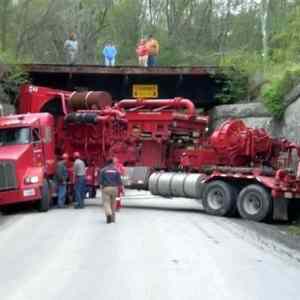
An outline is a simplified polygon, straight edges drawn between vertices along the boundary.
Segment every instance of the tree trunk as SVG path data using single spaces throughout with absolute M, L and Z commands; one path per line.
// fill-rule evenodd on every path
M 268 0 L 262 0 L 261 3 L 261 23 L 262 43 L 262 54 L 265 64 L 268 58 L 269 47 L 268 42 L 269 35 L 268 34 L 268 28 L 267 24 L 268 24 L 269 11 L 269 7 L 270 1 Z
M 0 16 L 1 24 L 1 49 L 3 52 L 6 51 L 7 47 L 7 31 L 8 13 L 8 9 L 10 0 L 2 0 L 2 7 Z

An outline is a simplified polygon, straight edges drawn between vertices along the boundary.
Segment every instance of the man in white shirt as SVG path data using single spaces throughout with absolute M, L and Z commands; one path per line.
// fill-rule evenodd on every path
M 78 40 L 77 42 L 75 33 L 71 32 L 69 36 L 69 39 L 66 40 L 64 44 L 64 48 L 66 55 L 67 63 L 72 65 L 75 64 L 77 58 L 78 50 Z

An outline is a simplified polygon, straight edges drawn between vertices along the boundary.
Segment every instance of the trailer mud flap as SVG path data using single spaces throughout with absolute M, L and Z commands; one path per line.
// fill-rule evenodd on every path
M 285 198 L 277 198 L 273 200 L 273 220 L 275 220 L 288 221 L 289 217 L 288 216 L 288 212 L 289 200 Z

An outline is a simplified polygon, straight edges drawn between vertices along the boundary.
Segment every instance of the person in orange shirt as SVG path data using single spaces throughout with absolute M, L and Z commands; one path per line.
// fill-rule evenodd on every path
M 140 66 L 148 67 L 147 66 L 148 58 L 148 50 L 146 46 L 146 40 L 142 38 L 137 46 L 136 51 L 138 58 L 138 62 Z
M 160 49 L 158 41 L 151 35 L 148 38 L 147 43 L 146 41 L 146 46 L 148 50 L 148 65 L 149 67 L 156 66 L 157 64 L 157 56 L 159 55 L 159 51 Z

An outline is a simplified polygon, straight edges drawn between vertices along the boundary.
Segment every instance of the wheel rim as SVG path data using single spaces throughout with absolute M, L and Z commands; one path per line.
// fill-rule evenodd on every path
M 258 195 L 253 193 L 248 193 L 250 194 L 245 195 L 243 203 L 243 208 L 246 213 L 250 215 L 255 215 L 259 213 L 262 208 L 262 201 Z
M 224 203 L 224 197 L 222 191 L 218 189 L 214 189 L 209 192 L 207 196 L 207 202 L 210 208 L 214 210 L 218 210 L 222 208 Z

